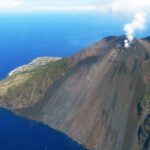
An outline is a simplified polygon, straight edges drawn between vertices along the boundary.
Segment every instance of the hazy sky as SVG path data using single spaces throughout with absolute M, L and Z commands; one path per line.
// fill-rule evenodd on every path
M 94 11 L 105 12 L 123 14 L 134 14 L 135 12 L 143 10 L 148 12 L 150 9 L 150 0 L 0 0 L 0 11 L 44 11 Z

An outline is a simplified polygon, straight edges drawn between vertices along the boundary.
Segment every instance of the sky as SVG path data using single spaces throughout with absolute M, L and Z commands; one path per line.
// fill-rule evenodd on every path
M 150 0 L 0 0 L 0 13 L 5 13 L 5 12 L 9 13 L 16 12 L 14 13 L 27 12 L 91 12 L 106 13 L 113 15 L 117 15 L 123 17 L 130 16 L 128 17 L 133 18 L 133 20 L 124 26 L 124 30 L 128 36 L 132 36 L 136 30 L 142 30 L 146 27 L 146 23 L 148 19 L 146 19 L 150 17 Z
M 22 11 L 26 12 L 31 11 L 98 11 L 102 13 L 110 12 L 116 14 L 132 14 L 142 9 L 143 10 L 149 12 L 150 8 L 150 1 L 148 0 L 0 0 L 0 12 L 10 11 L 13 12 L 18 12 Z
M 0 0 L 0 10 L 1 12 L 8 11 L 26 11 L 24 12 L 33 11 L 85 11 L 94 10 L 95 8 L 95 6 L 98 0 Z

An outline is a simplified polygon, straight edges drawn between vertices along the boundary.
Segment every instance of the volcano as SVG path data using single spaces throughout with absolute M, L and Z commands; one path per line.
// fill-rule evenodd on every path
M 52 72 L 47 74 L 48 70 L 44 70 L 46 66 L 40 66 L 38 70 L 43 70 L 44 75 L 35 76 L 38 78 L 30 78 L 30 81 L 27 85 L 25 79 L 24 83 L 18 83 L 13 92 L 7 92 L 0 97 L 0 103 L 2 107 L 6 107 L 26 117 L 41 121 L 58 130 L 63 132 L 89 149 L 98 150 L 144 150 L 150 148 L 149 141 L 150 143 L 150 83 L 150 47 L 149 38 L 141 39 L 134 39 L 133 43 L 127 48 L 124 47 L 125 36 L 110 36 L 94 44 L 67 58 L 58 61 L 59 63 L 63 60 L 63 65 L 55 65 L 55 68 L 63 68 L 62 71 L 55 70 L 55 74 L 57 74 L 57 78 L 53 79 L 53 82 L 49 83 L 50 78 L 52 78 Z M 34 93 L 32 88 L 27 92 L 32 94 L 32 98 L 28 99 L 21 99 L 22 97 L 26 95 L 23 85 L 29 89 L 34 83 Z M 34 97 L 33 95 L 37 93 L 40 87 L 42 95 L 35 101 L 31 103 Z M 16 75 L 0 82 L 7 82 L 13 78 L 16 78 Z M 13 105 L 18 101 L 20 105 Z M 42 88 L 45 84 L 48 88 Z M 24 93 L 19 97 L 18 94 Z

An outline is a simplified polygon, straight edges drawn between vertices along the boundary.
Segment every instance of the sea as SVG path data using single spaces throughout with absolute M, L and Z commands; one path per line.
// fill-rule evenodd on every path
M 67 57 L 76 53 L 80 50 L 108 36 L 113 35 L 119 36 L 120 35 L 124 35 L 123 26 L 127 23 L 132 21 L 132 17 L 127 17 L 115 16 L 115 15 L 96 12 L 71 12 L 69 13 L 22 13 L 4 14 L 0 14 L 0 80 L 4 79 L 8 74 L 11 71 L 17 67 L 28 63 L 37 57 L 47 56 L 56 57 Z M 20 117 L 9 111 L 4 109 L 0 109 L 0 150 L 84 150 L 84 148 L 76 142 L 75 142 L 68 137 L 62 133 L 55 130 L 43 124 Z M 142 38 L 150 35 L 149 28 L 148 30 L 149 22 L 148 25 L 143 32 L 136 33 L 136 37 Z
M 83 146 L 72 140 L 63 133 L 62 133 L 43 124 L 38 122 L 26 119 L 22 117 L 16 115 L 12 112 L 1 108 L 0 111 L 0 150 L 87 150 L 87 149 L 83 147 Z

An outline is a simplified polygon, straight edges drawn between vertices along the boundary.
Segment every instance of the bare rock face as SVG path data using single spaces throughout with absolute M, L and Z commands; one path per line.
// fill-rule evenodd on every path
M 148 65 L 150 62 L 149 58 L 150 44 L 145 40 L 139 40 L 135 39 L 134 43 L 128 48 L 124 48 L 123 44 L 124 38 L 123 36 L 119 37 L 109 37 L 72 56 L 67 59 L 69 63 L 71 70 L 62 76 L 51 85 L 41 100 L 32 106 L 24 109 L 16 109 L 15 111 L 22 115 L 42 121 L 50 126 L 59 130 L 65 133 L 77 141 L 90 148 L 96 150 L 138 150 L 140 142 L 138 136 L 138 131 L 149 111 L 144 111 L 144 107 L 140 103 L 150 84 L 150 69 Z M 141 107 L 144 113 L 143 116 L 139 109 Z

